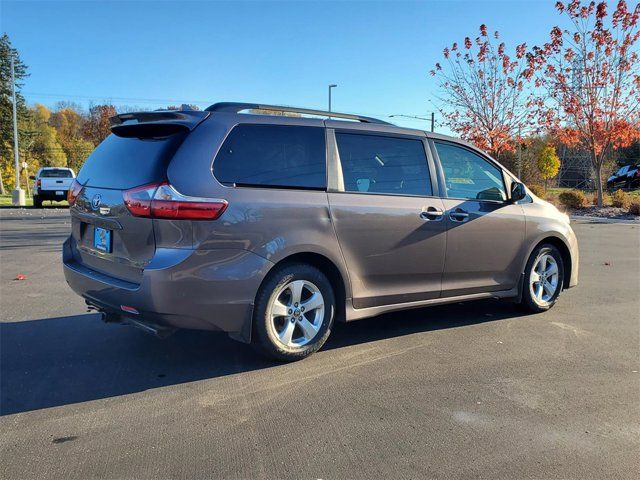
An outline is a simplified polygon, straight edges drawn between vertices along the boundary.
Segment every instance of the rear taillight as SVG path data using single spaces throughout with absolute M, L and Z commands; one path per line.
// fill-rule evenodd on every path
M 70 206 L 74 205 L 78 196 L 83 188 L 81 184 L 75 179 L 74 179 L 68 191 L 67 198 L 69 205 Z M 38 180 L 38 188 L 40 185 L 40 180 Z
M 130 189 L 123 192 L 123 196 L 124 202 L 127 208 L 132 215 L 140 217 L 151 217 L 151 203 L 154 194 L 159 184 L 151 184 Z
M 192 197 L 184 196 L 168 183 L 162 183 L 137 187 L 123 192 L 124 203 L 132 215 L 140 217 L 167 219 L 214 220 L 220 217 L 227 207 L 226 200 Z
M 38 179 L 36 182 L 36 187 L 39 188 L 40 188 L 42 183 L 41 179 Z

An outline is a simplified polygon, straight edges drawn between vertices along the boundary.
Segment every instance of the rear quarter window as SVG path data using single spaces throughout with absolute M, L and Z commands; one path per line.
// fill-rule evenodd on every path
M 321 189 L 326 188 L 326 168 L 325 133 L 323 127 L 242 124 L 235 127 L 228 135 L 213 163 L 213 173 L 218 181 L 227 185 L 265 187 L 302 188 Z
M 42 170 L 40 174 L 40 178 L 72 178 L 73 176 L 71 170 L 61 169 L 49 169 L 45 170 Z

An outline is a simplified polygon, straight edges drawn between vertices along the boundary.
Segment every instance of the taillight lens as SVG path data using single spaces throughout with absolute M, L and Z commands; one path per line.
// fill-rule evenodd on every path
M 158 186 L 157 184 L 152 184 L 133 188 L 123 192 L 123 196 L 124 202 L 127 208 L 132 215 L 140 217 L 151 217 L 151 203 L 154 194 Z
M 123 194 L 125 204 L 132 215 L 142 217 L 168 219 L 214 220 L 220 217 L 227 207 L 226 200 L 191 197 L 183 195 L 168 183 L 140 186 L 126 191 Z
M 83 187 L 76 179 L 74 179 L 68 191 L 67 200 L 70 206 L 74 205 Z M 40 181 L 38 181 L 38 188 L 40 185 Z

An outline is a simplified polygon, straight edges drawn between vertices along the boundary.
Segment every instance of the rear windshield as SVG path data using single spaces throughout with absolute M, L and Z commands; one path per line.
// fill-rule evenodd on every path
M 73 176 L 71 170 L 61 169 L 49 169 L 45 170 L 42 170 L 40 174 L 40 178 L 72 178 Z
M 78 181 L 82 184 L 102 188 L 124 189 L 165 180 L 167 167 L 173 155 L 185 137 L 187 133 L 180 133 L 163 138 L 130 138 L 120 137 L 112 134 L 103 141 L 94 151 L 87 160 L 78 175 Z

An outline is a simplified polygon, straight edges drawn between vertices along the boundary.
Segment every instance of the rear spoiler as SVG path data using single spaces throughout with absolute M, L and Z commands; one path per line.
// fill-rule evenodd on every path
M 210 112 L 202 111 L 169 111 L 136 112 L 119 114 L 110 118 L 111 130 L 115 135 L 126 137 L 161 137 L 170 135 L 175 133 L 192 131 L 195 128 L 210 115 Z

